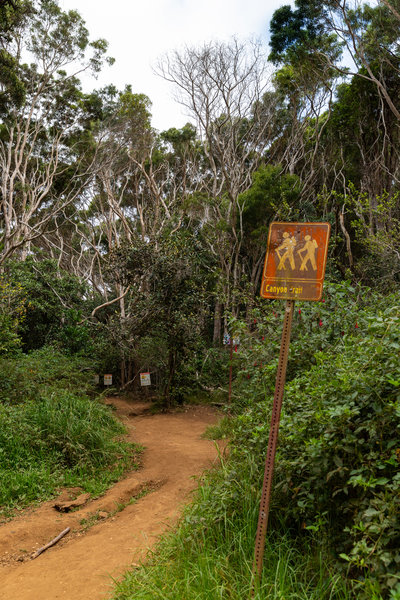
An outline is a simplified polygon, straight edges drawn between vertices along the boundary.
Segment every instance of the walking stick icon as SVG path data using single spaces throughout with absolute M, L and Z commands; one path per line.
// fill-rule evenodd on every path
M 297 243 L 297 242 L 294 236 L 290 237 L 290 233 L 284 231 L 283 236 L 284 239 L 281 245 L 276 249 L 276 253 L 279 259 L 279 263 L 277 269 L 280 270 L 285 269 L 285 264 L 288 259 L 290 267 L 294 271 L 296 267 L 294 257 L 294 249 Z M 286 251 L 281 255 L 280 251 Z

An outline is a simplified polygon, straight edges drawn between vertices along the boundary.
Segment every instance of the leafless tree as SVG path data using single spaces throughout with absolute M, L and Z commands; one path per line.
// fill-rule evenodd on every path
M 239 195 L 251 185 L 252 175 L 263 159 L 263 154 L 272 141 L 274 111 L 263 102 L 263 97 L 270 88 L 271 71 L 266 61 L 265 50 L 258 41 L 239 42 L 236 38 L 228 42 L 209 42 L 199 48 L 187 47 L 182 51 L 176 51 L 162 58 L 157 67 L 157 73 L 175 85 L 176 98 L 187 110 L 198 129 L 207 163 L 202 179 L 204 189 L 210 200 L 204 212 L 208 228 L 213 227 L 214 231 L 209 237 L 211 249 L 218 259 L 223 278 L 220 301 L 216 303 L 216 312 L 214 338 L 216 342 L 220 337 L 222 305 L 234 309 L 233 291 L 239 286 L 240 273 L 239 258 L 243 235 L 242 220 L 243 205 L 239 202 Z

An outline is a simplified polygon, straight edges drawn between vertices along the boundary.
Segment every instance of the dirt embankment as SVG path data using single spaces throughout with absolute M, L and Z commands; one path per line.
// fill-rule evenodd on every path
M 139 562 L 154 545 L 160 535 L 175 523 L 184 502 L 189 501 L 189 494 L 196 486 L 195 476 L 211 465 L 218 457 L 214 443 L 200 438 L 207 426 L 217 421 L 216 412 L 209 407 L 191 407 L 179 412 L 154 415 L 148 413 L 148 404 L 140 404 L 114 398 L 108 402 L 114 404 L 118 414 L 128 427 L 130 439 L 146 447 L 143 457 L 143 468 L 131 473 L 99 499 L 87 502 L 84 506 L 67 513 L 57 512 L 54 508 L 55 501 L 46 502 L 37 509 L 25 512 L 12 521 L 0 525 L 0 600 L 102 600 L 109 597 L 112 589 L 112 578 L 118 578 L 133 563 Z M 36 550 L 46 544 L 67 527 L 72 529 L 61 541 L 34 560 L 30 558 Z M 69 494 L 65 492 L 59 501 L 68 500 Z M 81 492 L 75 489 L 70 495 L 75 496 Z

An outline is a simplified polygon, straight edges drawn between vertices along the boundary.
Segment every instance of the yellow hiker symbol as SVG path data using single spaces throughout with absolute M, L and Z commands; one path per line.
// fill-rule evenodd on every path
M 295 271 L 294 249 L 297 243 L 297 242 L 294 236 L 290 237 L 290 233 L 284 231 L 283 236 L 284 240 L 280 246 L 276 249 L 276 253 L 278 256 L 280 261 L 277 268 L 279 270 L 285 269 L 285 264 L 288 259 L 290 268 Z M 284 250 L 285 251 L 282 255 L 280 252 Z
M 297 269 L 294 254 L 297 241 L 293 235 L 286 231 L 283 234 L 283 240 L 280 246 L 275 251 L 279 259 L 277 270 L 284 270 L 285 268 L 289 268 L 293 271 Z M 311 267 L 315 272 L 317 270 L 316 257 L 316 250 L 318 247 L 316 240 L 312 239 L 310 235 L 305 235 L 304 239 L 305 242 L 302 248 L 298 249 L 296 253 L 300 256 L 301 262 L 299 269 L 301 271 L 308 271 L 308 264 L 310 261 Z M 285 265 L 288 261 L 289 265 Z
M 316 240 L 312 239 L 310 235 L 306 235 L 304 239 L 305 239 L 305 244 L 302 248 L 297 251 L 297 255 L 298 254 L 302 260 L 300 267 L 300 271 L 308 270 L 307 264 L 309 260 L 312 268 L 315 272 L 317 269 L 315 254 L 318 247 Z M 304 251 L 307 253 L 303 256 Z

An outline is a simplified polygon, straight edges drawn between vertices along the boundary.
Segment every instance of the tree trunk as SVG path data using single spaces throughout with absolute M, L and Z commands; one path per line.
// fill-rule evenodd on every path
M 124 358 L 123 358 L 121 362 L 120 376 L 121 382 L 120 381 L 120 386 L 123 387 L 128 379 L 126 379 L 126 362 Z
M 219 346 L 221 342 L 221 319 L 223 307 L 223 304 L 218 301 L 217 301 L 215 305 L 214 318 L 213 344 L 216 346 Z
M 172 404 L 171 401 L 171 391 L 173 383 L 175 373 L 176 363 L 176 351 L 172 349 L 169 350 L 168 367 L 168 379 L 167 386 L 165 392 L 165 404 L 166 408 L 170 408 Z
M 351 247 L 351 241 L 350 236 L 345 226 L 344 221 L 344 216 L 343 209 L 339 214 L 339 220 L 342 231 L 345 238 L 348 257 L 349 263 L 349 267 L 352 272 L 353 269 L 353 259 Z

